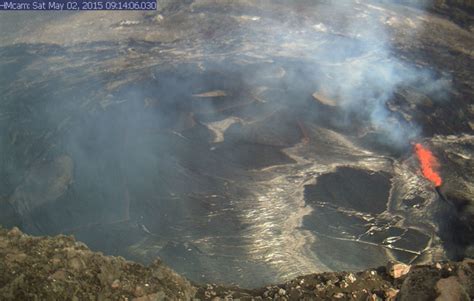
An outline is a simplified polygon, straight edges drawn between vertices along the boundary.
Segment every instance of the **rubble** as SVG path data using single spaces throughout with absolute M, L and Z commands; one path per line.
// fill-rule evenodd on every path
M 398 300 L 434 300 L 438 297 L 445 298 L 439 300 L 461 300 L 468 295 L 471 299 L 474 295 L 474 260 L 467 259 L 459 263 L 434 263 L 430 265 L 412 266 L 409 272 L 396 278 L 391 275 L 386 267 L 354 273 L 341 272 L 314 274 L 299 277 L 284 284 L 257 289 L 249 290 L 237 288 L 230 289 L 222 286 L 213 286 L 213 290 L 220 298 L 247 300 L 365 300 L 372 300 L 376 301 L 383 300 L 391 301 Z M 206 297 L 207 286 L 200 286 L 195 298 L 206 300 L 212 300 Z M 400 263 L 388 263 L 388 267 L 398 266 L 403 267 Z M 444 266 L 441 271 L 436 267 L 440 265 Z M 448 299 L 454 296 L 462 299 Z M 451 272 L 446 268 L 451 265 Z M 287 295 L 281 295 L 284 291 Z
M 411 267 L 408 265 L 401 263 L 389 262 L 387 266 L 387 269 L 392 277 L 396 279 L 401 277 L 405 275 L 409 272 Z
M 9 231 L 0 228 L 0 300 L 88 300 L 92 299 L 113 300 L 134 300 L 138 301 L 153 300 L 161 300 L 165 297 L 174 300 L 189 300 L 196 290 L 188 281 L 157 261 L 149 267 L 145 267 L 139 264 L 127 261 L 120 257 L 109 257 L 90 250 L 82 243 L 77 243 L 71 236 L 41 237 L 35 237 L 24 234 L 16 227 Z M 163 276 L 157 278 L 158 273 Z
M 389 263 L 386 267 L 360 272 L 337 272 L 306 275 L 278 285 L 269 285 L 263 288 L 245 289 L 214 284 L 192 284 L 158 261 L 147 267 L 126 260 L 120 257 L 105 256 L 100 253 L 93 252 L 70 236 L 42 237 L 35 237 L 24 234 L 16 227 L 9 231 L 0 227 L 0 300 L 22 300 L 26 299 L 55 300 L 127 300 L 140 301 L 163 300 L 324 300 L 332 299 L 351 300 L 433 300 L 471 300 L 474 296 L 474 260 L 467 259 L 460 263 L 451 262 L 411 267 L 398 263 Z M 400 272 L 410 270 L 407 274 Z

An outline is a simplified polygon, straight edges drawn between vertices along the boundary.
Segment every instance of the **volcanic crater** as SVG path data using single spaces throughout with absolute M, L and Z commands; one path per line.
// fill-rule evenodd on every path
M 473 81 L 473 33 L 438 15 L 396 4 L 354 4 L 335 7 L 323 0 L 302 10 L 284 1 L 175 1 L 173 5 L 165 1 L 157 13 L 119 13 L 108 19 L 105 15 L 67 14 L 50 20 L 43 15 L 34 20 L 44 33 L 2 37 L 0 52 L 0 112 L 2 159 L 0 163 L 1 224 L 8 227 L 19 226 L 27 233 L 38 235 L 72 234 L 95 250 L 145 263 L 161 258 L 168 266 L 197 283 L 212 282 L 253 287 L 286 280 L 307 273 L 336 270 L 356 270 L 385 264 L 387 260 L 418 263 L 472 255 L 472 239 L 458 239 L 472 227 L 472 160 Z M 439 157 L 444 183 L 441 190 L 453 204 L 445 203 L 422 174 L 411 143 L 416 141 L 432 148 Z M 373 21 L 392 37 L 386 46 L 375 40 L 368 30 Z M 367 69 L 352 88 L 350 76 Z M 19 18 L 18 22 L 31 29 L 31 20 Z M 83 35 L 79 24 L 88 24 L 89 33 Z M 416 79 L 398 77 L 405 72 L 416 75 Z M 376 78 L 390 72 L 387 82 Z

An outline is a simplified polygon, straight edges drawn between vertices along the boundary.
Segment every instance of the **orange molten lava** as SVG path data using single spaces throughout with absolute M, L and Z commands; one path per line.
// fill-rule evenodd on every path
M 422 145 L 418 143 L 415 146 L 415 151 L 420 163 L 422 172 L 425 178 L 432 182 L 437 188 L 442 184 L 442 180 L 440 176 L 435 169 L 439 166 L 438 162 L 436 158 L 431 151 L 427 149 Z

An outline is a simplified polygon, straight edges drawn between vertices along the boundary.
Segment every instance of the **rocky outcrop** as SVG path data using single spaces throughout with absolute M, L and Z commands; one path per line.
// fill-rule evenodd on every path
M 194 286 L 158 261 L 147 267 L 126 260 L 120 257 L 105 256 L 90 250 L 82 243 L 69 236 L 43 237 L 34 237 L 26 235 L 16 228 L 10 230 L 0 229 L 0 300 L 132 300 L 136 301 L 155 300 L 189 300 L 194 297 L 200 300 L 230 300 L 238 298 L 242 300 L 415 300 L 471 300 L 474 296 L 474 260 L 467 259 L 459 263 L 448 262 L 421 266 L 409 266 L 390 262 L 387 266 L 356 273 L 348 272 L 325 273 L 302 276 L 283 284 L 273 285 L 251 290 L 237 287 L 227 287 L 211 284 Z
M 148 267 L 127 261 L 120 257 L 105 256 L 100 253 L 93 252 L 70 236 L 42 237 L 34 237 L 23 234 L 17 227 L 9 231 L 0 228 L 0 300 L 133 300 L 137 301 L 150 300 L 162 300 L 166 298 L 173 300 L 188 300 L 194 295 L 195 289 L 188 281 L 163 265 L 158 261 Z
M 474 6 L 474 1 L 470 0 L 399 0 L 400 3 L 405 4 L 416 6 L 431 7 L 432 7 L 455 6 L 469 8 L 473 8 Z
M 429 265 L 407 266 L 391 262 L 387 266 L 356 273 L 341 272 L 316 274 L 299 277 L 284 284 L 268 286 L 262 289 L 250 290 L 232 289 L 211 285 L 198 289 L 197 297 L 202 299 L 223 298 L 237 298 L 259 300 L 372 300 L 376 301 L 381 300 L 425 301 L 432 300 L 472 300 L 474 293 L 474 260 L 467 259 L 460 263 L 448 262 Z M 407 274 L 399 273 L 409 270 Z
M 470 0 L 439 0 L 435 1 L 438 5 L 441 4 L 446 4 L 463 6 L 467 7 L 472 8 L 474 7 L 474 1 Z
M 474 27 L 474 20 L 472 12 L 474 11 L 474 1 L 470 0 L 400 0 L 396 2 L 401 4 L 419 8 L 426 9 L 430 10 L 449 19 L 461 27 L 466 29 L 472 32 Z

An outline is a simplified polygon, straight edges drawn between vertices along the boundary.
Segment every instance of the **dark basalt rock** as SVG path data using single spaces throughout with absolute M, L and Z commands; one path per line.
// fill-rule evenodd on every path
M 379 214 L 386 210 L 391 186 L 390 175 L 383 172 L 371 172 L 358 169 L 341 167 L 337 169 L 334 173 L 325 174 L 318 177 L 317 184 L 313 186 L 306 186 L 305 193 L 305 198 L 308 204 L 320 202 L 327 203 L 333 206 L 365 213 Z

